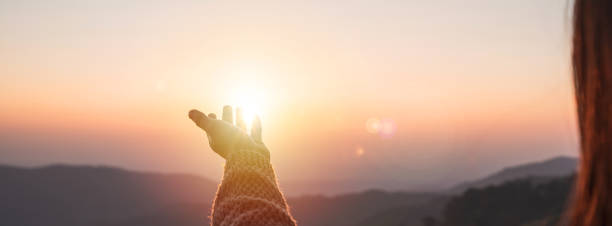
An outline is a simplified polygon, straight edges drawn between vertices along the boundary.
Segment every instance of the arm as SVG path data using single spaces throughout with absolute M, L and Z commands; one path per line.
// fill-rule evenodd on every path
M 269 159 L 254 150 L 244 149 L 232 153 L 228 156 L 223 180 L 218 190 L 213 207 L 212 219 L 213 225 L 260 225 L 296 225 L 290 214 L 284 198 L 278 187 L 273 169 L 269 162 Z
M 226 159 L 224 175 L 213 205 L 212 220 L 212 225 L 276 225 L 283 226 L 296 224 L 289 212 L 285 199 L 278 187 L 275 174 L 270 162 L 269 152 L 261 140 L 261 125 L 258 119 L 254 121 L 250 137 L 246 133 L 244 124 L 237 110 L 237 126 L 233 126 L 231 107 L 224 107 L 223 120 L 216 120 L 214 113 L 207 116 L 196 110 L 190 112 L 190 118 L 200 127 L 206 131 L 212 149 Z

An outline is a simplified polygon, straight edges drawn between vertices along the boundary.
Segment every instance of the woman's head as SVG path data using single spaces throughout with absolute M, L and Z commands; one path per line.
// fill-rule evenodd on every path
M 581 164 L 578 175 L 573 207 L 570 216 L 570 225 L 612 225 L 612 1 L 604 0 L 576 0 L 574 8 L 573 55 L 574 77 L 580 135 L 581 153 Z

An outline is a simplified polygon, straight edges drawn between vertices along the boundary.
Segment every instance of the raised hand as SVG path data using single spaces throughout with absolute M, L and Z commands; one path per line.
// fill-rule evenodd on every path
M 233 112 L 231 106 L 224 106 L 222 120 L 217 120 L 216 115 L 212 113 L 207 115 L 197 110 L 190 110 L 189 117 L 207 133 L 211 149 L 227 160 L 224 169 L 224 175 L 215 198 L 212 215 L 212 225 L 263 225 L 296 226 L 295 221 L 289 212 L 285 199 L 279 189 L 274 171 L 270 161 L 270 155 L 268 150 L 262 142 L 261 137 L 261 124 L 258 118 L 254 120 L 250 136 L 246 133 L 246 125 L 241 111 L 237 108 L 235 124 L 233 118 Z
M 238 108 L 236 111 L 236 126 L 234 123 L 232 107 L 226 105 L 223 109 L 222 120 L 218 120 L 215 114 L 211 113 L 207 115 L 197 110 L 191 110 L 189 113 L 189 118 L 199 127 L 205 131 L 208 137 L 210 147 L 223 158 L 227 158 L 228 154 L 235 150 L 243 148 L 251 148 L 269 157 L 269 154 L 262 141 L 261 130 L 261 123 L 258 117 L 253 121 L 250 137 L 246 130 L 246 124 L 242 115 L 242 111 Z

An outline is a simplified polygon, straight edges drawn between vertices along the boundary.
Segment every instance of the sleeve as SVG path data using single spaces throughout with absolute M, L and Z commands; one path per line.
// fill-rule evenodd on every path
M 222 226 L 226 225 L 239 226 L 266 226 L 270 225 L 279 226 L 295 226 L 296 222 L 290 214 L 286 201 L 283 195 L 279 190 L 274 171 L 270 163 L 269 152 L 264 148 L 251 148 L 234 151 L 226 157 L 226 162 L 223 179 L 218 189 L 215 200 L 213 204 L 212 221 L 212 226 Z

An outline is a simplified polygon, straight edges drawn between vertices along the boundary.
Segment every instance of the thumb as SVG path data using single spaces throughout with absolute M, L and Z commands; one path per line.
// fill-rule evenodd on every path
M 207 116 L 203 113 L 197 110 L 193 109 L 194 110 L 189 111 L 189 117 L 197 126 L 206 131 L 207 130 L 207 126 L 209 121 Z

